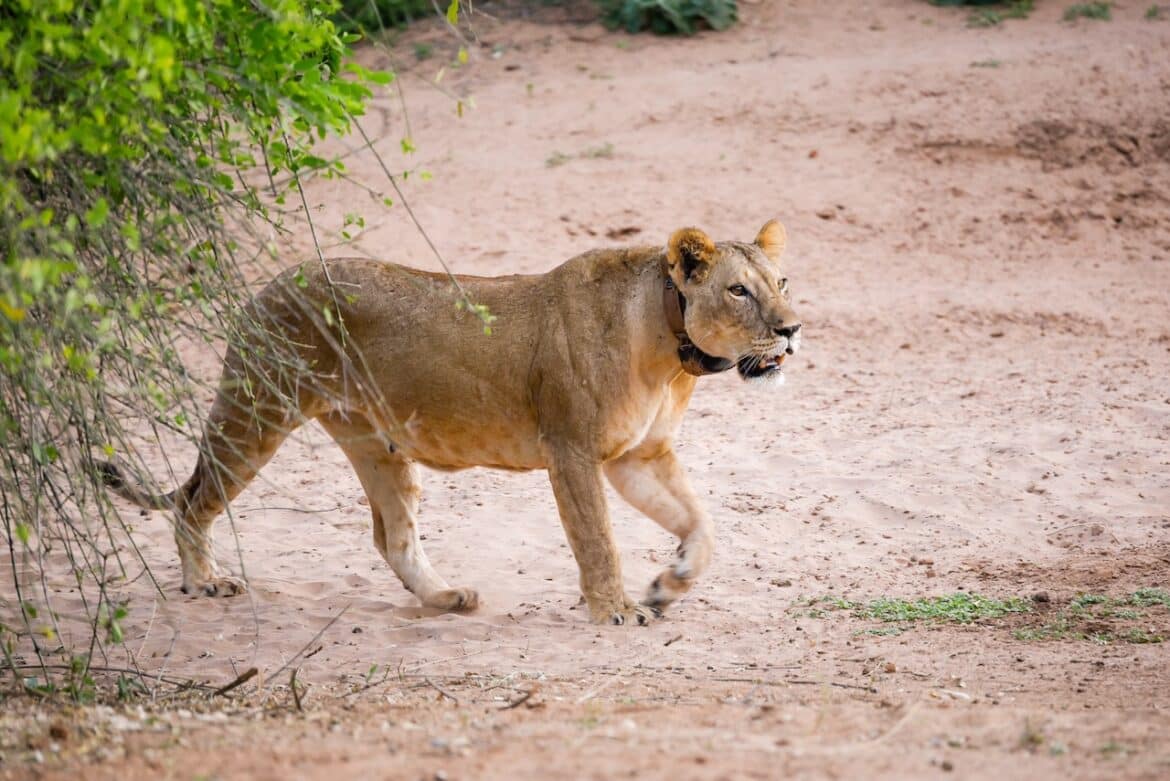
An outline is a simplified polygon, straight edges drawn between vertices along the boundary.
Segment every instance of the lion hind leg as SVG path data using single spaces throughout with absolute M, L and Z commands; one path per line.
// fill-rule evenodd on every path
M 469 587 L 451 588 L 433 568 L 421 544 L 417 523 L 421 484 L 418 466 L 411 460 L 394 451 L 386 440 L 361 415 L 333 413 L 320 419 L 322 424 L 342 449 L 354 468 L 370 502 L 373 524 L 373 540 L 376 548 L 407 589 L 427 607 L 450 611 L 474 610 L 478 605 L 478 593 Z
M 174 495 L 175 516 L 174 533 L 182 567 L 183 593 L 213 596 L 232 596 L 247 591 L 244 579 L 223 574 L 213 554 L 213 529 L 215 521 L 227 506 L 252 480 L 298 424 L 294 415 L 268 414 L 256 407 L 249 411 L 233 406 L 231 401 L 220 397 L 211 411 L 197 465 L 191 477 Z

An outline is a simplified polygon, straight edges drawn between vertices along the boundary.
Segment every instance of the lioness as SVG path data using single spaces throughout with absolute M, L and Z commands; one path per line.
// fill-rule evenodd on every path
M 114 465 L 102 465 L 104 479 L 118 494 L 142 507 L 173 510 L 185 593 L 232 595 L 244 591 L 244 582 L 221 572 L 212 554 L 211 533 L 215 517 L 249 483 L 293 428 L 308 420 L 318 420 L 350 459 L 370 502 L 375 546 L 403 583 L 426 606 L 448 610 L 473 610 L 479 598 L 472 588 L 452 588 L 432 568 L 421 546 L 416 521 L 420 492 L 418 463 L 445 471 L 480 466 L 519 470 L 547 469 L 568 541 L 579 565 L 581 589 L 594 622 L 643 624 L 689 589 L 711 560 L 713 529 L 671 446 L 699 375 L 736 367 L 743 379 L 782 379 L 780 364 L 800 347 L 800 324 L 789 303 L 779 260 L 787 237 L 780 223 L 770 220 L 752 243 L 714 242 L 699 229 L 679 229 L 664 247 L 596 250 L 579 255 L 545 274 L 490 278 L 456 277 L 469 299 L 484 305 L 498 320 L 497 334 L 488 336 L 475 313 L 453 306 L 450 277 L 359 258 L 306 264 L 279 275 L 254 301 L 254 315 L 293 351 L 281 361 L 249 359 L 249 350 L 229 349 L 195 472 L 181 487 L 160 497 L 130 483 Z M 603 473 L 624 499 L 681 539 L 677 560 L 653 580 L 641 605 L 626 595 L 602 486 Z M 276 366 L 284 360 L 301 360 L 300 373 Z

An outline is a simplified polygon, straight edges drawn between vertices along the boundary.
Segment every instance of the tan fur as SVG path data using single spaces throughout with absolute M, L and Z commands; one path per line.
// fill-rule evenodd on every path
M 713 355 L 735 360 L 783 345 L 775 330 L 795 325 L 796 318 L 778 287 L 783 228 L 773 221 L 762 229 L 756 243 L 716 243 L 696 228 L 677 231 L 666 246 L 588 251 L 543 275 L 457 279 L 472 301 L 485 305 L 496 318 L 491 336 L 474 313 L 455 307 L 450 279 L 385 262 L 341 259 L 327 263 L 332 292 L 320 264 L 310 263 L 281 275 L 259 295 L 253 307 L 269 330 L 289 339 L 280 361 L 300 361 L 311 370 L 308 377 L 278 370 L 279 361 L 252 357 L 252 351 L 229 350 L 196 472 L 181 488 L 163 497 L 149 497 L 110 467 L 106 479 L 117 492 L 143 506 L 173 506 L 185 591 L 232 594 L 243 590 L 243 581 L 221 574 L 211 554 L 211 528 L 217 514 L 246 486 L 293 428 L 316 418 L 345 451 L 370 501 L 375 545 L 409 590 L 426 605 L 444 609 L 472 609 L 479 599 L 471 588 L 451 588 L 430 566 L 418 540 L 417 514 L 420 489 L 417 464 L 448 470 L 477 466 L 548 471 L 565 531 L 579 566 L 581 588 L 594 621 L 643 623 L 691 587 L 712 559 L 713 528 L 670 445 L 697 380 L 681 371 L 675 339 L 663 314 L 664 275 L 668 273 L 687 299 L 686 328 L 695 345 Z M 680 538 L 679 559 L 656 579 L 641 606 L 625 594 L 602 484 L 603 474 L 627 501 Z M 323 324 L 320 312 L 335 306 L 346 326 L 345 334 Z M 753 290 L 748 303 L 727 291 L 737 283 Z

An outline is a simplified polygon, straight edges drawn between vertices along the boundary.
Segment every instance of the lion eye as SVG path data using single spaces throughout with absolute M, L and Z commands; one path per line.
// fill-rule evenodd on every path
M 787 294 L 789 287 L 789 281 L 786 277 L 780 280 L 779 289 L 782 294 Z
M 728 290 L 734 297 L 745 297 L 748 293 L 747 289 L 741 284 L 737 284 L 729 287 Z

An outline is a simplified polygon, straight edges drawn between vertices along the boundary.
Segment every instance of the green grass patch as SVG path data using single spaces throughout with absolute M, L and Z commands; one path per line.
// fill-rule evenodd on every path
M 876 620 L 886 623 L 909 623 L 922 622 L 968 624 L 983 620 L 999 618 L 1009 614 L 1029 612 L 1032 608 L 1026 600 L 1014 597 L 1000 599 L 972 593 L 959 592 L 954 594 L 916 599 L 880 598 L 865 603 L 857 602 L 834 596 L 801 599 L 794 604 L 794 608 L 803 610 L 804 617 L 821 618 L 826 612 L 848 610 L 854 617 Z M 876 629 L 865 632 L 874 635 L 895 634 L 899 632 Z
M 1150 617 L 1150 611 L 1159 608 L 1170 609 L 1170 592 L 1157 588 L 1143 588 L 1123 597 L 1111 597 L 1106 595 L 1089 593 L 1078 595 L 1062 610 L 1042 625 L 1018 629 L 1013 632 L 1014 638 L 1027 642 L 1058 640 L 1081 640 L 1102 644 L 1122 643 L 1139 644 L 1161 643 L 1166 641 L 1168 632 L 1130 624 Z
M 1164 620 L 1153 626 L 1150 619 L 1164 618 L 1170 607 L 1170 592 L 1160 588 L 1143 588 L 1119 597 L 1093 593 L 1080 593 L 1061 610 L 1038 610 L 1030 600 L 1017 597 L 999 598 L 964 592 L 916 599 L 882 598 L 861 602 L 838 596 L 800 597 L 788 609 L 798 617 L 820 619 L 834 613 L 847 612 L 854 618 L 882 622 L 878 625 L 853 631 L 854 636 L 898 636 L 919 625 L 968 625 L 1018 616 L 1007 625 L 1014 626 L 1013 638 L 1025 642 L 1064 640 L 1085 641 L 1103 645 L 1116 643 L 1143 644 L 1163 643 L 1170 639 L 1170 628 Z
M 921 621 L 969 624 L 977 621 L 998 618 L 1013 613 L 1029 612 L 1031 608 L 1028 602 L 1019 598 L 998 599 L 971 593 L 958 592 L 954 594 L 914 600 L 884 598 L 872 601 L 858 611 L 861 616 L 887 622 L 914 622 Z
M 1080 3 L 1069 6 L 1065 11 L 1063 17 L 1065 21 L 1073 21 L 1080 18 L 1096 20 L 1111 20 L 1112 2 L 1091 2 L 1089 3 Z

